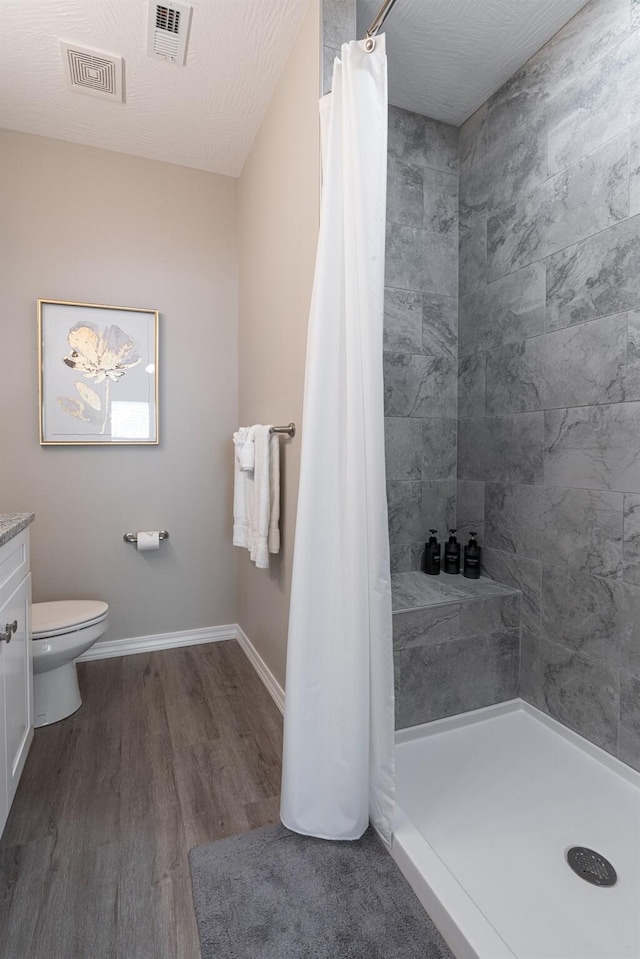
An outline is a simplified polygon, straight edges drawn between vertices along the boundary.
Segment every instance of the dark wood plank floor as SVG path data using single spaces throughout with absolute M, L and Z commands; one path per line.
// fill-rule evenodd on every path
M 193 846 L 278 821 L 282 724 L 280 714 L 236 642 L 226 642 L 113 659 L 78 665 L 84 705 L 72 718 L 37 731 L 0 846 L 0 959 L 200 959 L 192 896 L 187 851 Z

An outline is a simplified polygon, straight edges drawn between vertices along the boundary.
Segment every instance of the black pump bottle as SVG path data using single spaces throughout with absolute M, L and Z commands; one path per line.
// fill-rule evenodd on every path
M 464 560 L 463 573 L 464 577 L 472 579 L 479 579 L 481 570 L 481 549 L 478 545 L 475 532 L 471 532 L 469 542 L 464 551 Z
M 439 575 L 441 571 L 441 545 L 438 543 L 436 535 L 438 530 L 432 529 L 430 531 L 431 535 L 429 540 L 425 547 L 423 558 L 422 569 L 426 574 L 433 575 Z
M 456 529 L 450 529 L 450 536 L 445 548 L 444 565 L 444 572 L 450 574 L 460 574 L 460 545 L 455 537 Z

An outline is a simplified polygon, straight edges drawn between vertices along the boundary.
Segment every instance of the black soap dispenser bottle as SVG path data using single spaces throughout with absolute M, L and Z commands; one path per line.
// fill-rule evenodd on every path
M 464 577 L 472 579 L 479 579 L 481 568 L 481 549 L 478 545 L 475 532 L 471 532 L 469 542 L 464 551 L 464 560 L 463 573 Z
M 431 535 L 428 542 L 425 547 L 422 566 L 423 572 L 430 575 L 439 575 L 441 570 L 441 546 L 437 540 L 437 530 L 431 529 L 430 531 Z
M 460 545 L 455 537 L 456 529 L 450 529 L 450 536 L 445 548 L 444 567 L 444 572 L 450 574 L 460 574 Z

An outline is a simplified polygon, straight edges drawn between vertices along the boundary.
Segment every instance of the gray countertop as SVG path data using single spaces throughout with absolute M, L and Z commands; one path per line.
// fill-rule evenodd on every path
M 0 513 L 0 546 L 4 545 L 8 541 L 26 528 L 35 520 L 35 513 Z

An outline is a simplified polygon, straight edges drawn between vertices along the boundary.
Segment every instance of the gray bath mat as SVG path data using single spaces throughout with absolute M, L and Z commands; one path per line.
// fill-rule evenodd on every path
M 454 959 L 450 951 L 394 862 L 371 829 L 357 842 L 333 842 L 302 837 L 277 824 L 190 850 L 193 893 L 203 959 Z

